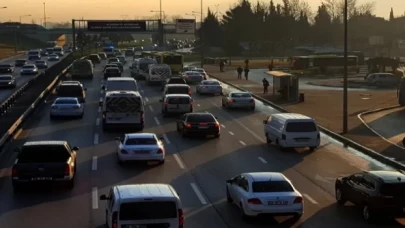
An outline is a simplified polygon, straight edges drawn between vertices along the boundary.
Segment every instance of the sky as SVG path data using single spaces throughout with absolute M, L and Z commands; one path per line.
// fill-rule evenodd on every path
M 124 18 L 131 19 L 138 19 L 143 17 L 152 16 L 156 14 L 149 11 L 159 11 L 159 0 L 148 0 L 144 1 L 138 0 L 120 0 L 116 1 L 106 0 L 12 0 L 10 1 L 0 1 L 0 8 L 6 6 L 6 9 L 0 9 L 0 21 L 19 21 L 21 15 L 32 15 L 21 17 L 23 23 L 28 23 L 34 20 L 38 23 L 44 16 L 44 1 L 46 8 L 46 13 L 47 21 L 56 22 L 60 22 L 71 21 L 71 19 L 104 19 L 119 20 Z M 192 14 L 192 11 L 200 12 L 200 0 L 162 0 L 162 10 L 167 15 L 180 15 L 185 18 L 194 18 L 185 14 Z M 405 9 L 405 0 L 375 0 L 375 14 L 379 16 L 387 18 L 391 7 L 393 7 L 395 15 L 400 15 L 404 13 Z M 205 13 L 208 6 L 214 11 L 224 12 L 239 0 L 203 0 L 203 6 Z M 314 12 L 323 0 L 307 0 Z M 358 0 L 359 3 L 368 2 L 371 0 Z M 281 2 L 281 0 L 273 0 L 276 2 Z M 263 2 L 268 2 L 271 0 L 266 0 Z M 251 2 L 257 2 L 252 0 Z

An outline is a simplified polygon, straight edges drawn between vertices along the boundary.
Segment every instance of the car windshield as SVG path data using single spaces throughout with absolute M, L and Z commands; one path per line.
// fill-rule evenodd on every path
M 11 76 L 0 76 L 0 81 L 9 81 L 13 78 Z
M 83 91 L 81 86 L 75 85 L 64 85 L 59 87 L 57 92 L 57 96 L 64 97 L 72 97 L 83 96 Z
M 196 123 L 203 122 L 214 122 L 216 121 L 214 117 L 212 115 L 208 114 L 192 114 L 187 117 L 187 122 L 198 122 Z
M 23 66 L 22 68 L 27 69 L 32 69 L 35 67 L 31 65 L 25 65 L 27 66 Z
M 57 99 L 55 102 L 55 104 L 78 104 L 77 100 L 75 99 Z
M 268 192 L 290 192 L 294 191 L 293 188 L 289 182 L 285 181 L 256 181 L 252 183 L 252 191 L 255 192 L 259 193 Z
M 233 93 L 232 92 L 231 97 L 238 98 L 247 98 L 251 97 L 251 94 L 247 93 Z
M 128 138 L 125 143 L 125 145 L 155 145 L 157 144 L 157 140 L 153 137 L 154 138 Z
M 219 85 L 221 84 L 217 81 L 203 81 L 202 84 L 205 85 Z

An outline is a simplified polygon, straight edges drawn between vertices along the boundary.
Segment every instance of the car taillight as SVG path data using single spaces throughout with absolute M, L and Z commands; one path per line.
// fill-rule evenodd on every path
M 179 228 L 183 228 L 184 224 L 184 214 L 182 209 L 180 209 L 178 210 L 179 222 Z
M 301 197 L 296 197 L 293 203 L 295 204 L 300 203 L 302 203 L 303 202 L 303 198 Z
M 215 123 L 216 128 L 220 128 L 220 124 L 219 123 Z
M 120 152 L 123 154 L 127 154 L 129 153 L 125 150 L 123 148 Z
M 229 99 L 228 102 L 231 103 L 235 101 L 233 99 Z
M 112 217 L 112 228 L 118 228 L 118 212 L 113 212 Z
M 254 103 L 256 101 L 253 99 L 249 102 Z
M 71 172 L 71 169 L 69 164 L 68 163 L 65 167 L 64 174 L 67 176 L 69 176 Z
M 250 198 L 252 199 L 248 199 L 248 203 L 251 204 L 253 204 L 258 205 L 263 203 L 259 200 L 261 199 L 255 198 Z
M 16 167 L 12 167 L 12 177 L 14 177 L 18 176 L 18 171 Z
M 157 152 L 157 154 L 162 154 L 163 152 L 162 148 L 161 150 L 160 148 Z
M 190 96 L 192 93 L 192 91 L 190 89 L 188 93 Z
M 191 128 L 191 124 L 186 124 L 185 127 L 187 128 Z
M 284 134 L 282 134 L 282 140 L 286 140 L 286 135 Z

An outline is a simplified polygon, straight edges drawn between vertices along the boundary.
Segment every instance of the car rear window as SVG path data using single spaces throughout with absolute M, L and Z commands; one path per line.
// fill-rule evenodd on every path
M 257 182 L 252 182 L 252 191 L 255 192 L 259 193 L 264 192 L 289 192 L 294 191 L 293 188 L 289 182 L 285 181 L 255 181 Z
M 240 98 L 247 98 L 251 97 L 251 94 L 245 93 L 233 93 L 232 92 L 231 97 Z
M 120 205 L 119 220 L 141 220 L 162 219 L 166 219 L 177 218 L 177 207 L 175 201 L 151 201 L 147 202 L 124 203 Z
M 387 183 L 382 186 L 380 191 L 382 195 L 391 196 L 399 196 L 403 197 L 405 190 L 405 183 Z
M 42 146 L 29 146 L 23 147 L 19 155 L 18 156 L 18 163 L 44 163 L 65 162 L 70 156 L 65 147 L 61 145 L 54 146 L 54 145 L 50 146 L 46 146 L 40 145 Z
M 190 102 L 190 98 L 186 97 L 171 97 L 173 98 L 168 98 L 168 103 L 171 104 L 189 104 Z
M 13 67 L 9 64 L 2 64 L 4 65 L 0 65 L 0 68 L 9 68 Z
M 75 85 L 64 85 L 59 87 L 57 92 L 57 96 L 71 96 L 75 97 L 78 96 L 82 96 L 83 92 L 83 88 L 82 90 L 81 86 Z
M 138 89 L 137 85 L 135 81 L 108 81 L 107 84 L 107 90 L 110 91 L 138 91 Z
M 157 144 L 157 140 L 154 138 L 130 138 L 126 140 L 125 145 L 155 145 Z
M 106 69 L 106 72 L 111 73 L 118 73 L 119 71 L 119 69 L 115 68 L 116 69 L 112 68 L 114 69 Z
M 77 100 L 69 99 L 71 100 L 61 99 L 60 100 L 56 100 L 55 103 L 56 104 L 78 104 Z
M 167 94 L 188 94 L 189 92 L 189 88 L 187 87 L 169 87 L 167 90 Z
M 317 128 L 314 122 L 304 121 L 306 122 L 293 122 L 287 123 L 286 130 L 286 132 L 316 132 L 317 130 Z
M 219 85 L 221 84 L 217 81 L 205 81 L 201 84 L 206 85 Z
M 185 84 L 187 83 L 183 80 L 185 79 L 177 78 L 175 79 L 170 79 L 168 83 L 171 84 Z
M 12 79 L 12 76 L 0 76 L 0 81 L 8 81 Z
M 22 68 L 27 69 L 31 69 L 35 67 L 32 65 L 27 65 L 22 67 Z
M 187 118 L 187 122 L 214 122 L 216 121 L 214 117 L 212 115 L 208 114 L 200 114 L 196 115 L 192 114 L 194 115 L 189 115 Z

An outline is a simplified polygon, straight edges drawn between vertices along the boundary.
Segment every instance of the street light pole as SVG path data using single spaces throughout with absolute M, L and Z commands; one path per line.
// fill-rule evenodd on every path
M 204 36 L 202 28 L 203 22 L 203 0 L 201 0 L 200 3 L 200 11 L 201 15 L 200 24 L 201 35 L 200 39 L 201 45 L 201 68 L 203 68 L 204 64 L 204 51 L 203 36 Z
M 44 27 L 46 28 L 47 27 L 47 23 L 46 18 L 47 20 L 46 13 L 46 4 L 47 3 L 43 2 L 43 9 L 44 23 Z
M 160 12 L 160 17 L 161 23 L 163 21 L 162 14 L 163 10 L 162 12 L 162 0 L 160 0 L 160 7 L 159 14 Z
M 346 134 L 348 130 L 348 71 L 348 65 L 347 61 L 348 55 L 348 0 L 345 0 L 344 5 L 344 70 L 343 91 L 343 134 Z

